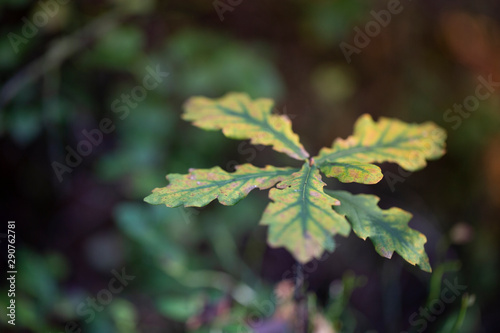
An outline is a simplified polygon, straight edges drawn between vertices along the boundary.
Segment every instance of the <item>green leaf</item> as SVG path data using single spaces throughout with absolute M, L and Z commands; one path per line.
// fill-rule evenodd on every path
M 333 251 L 334 247 L 333 235 L 339 233 L 346 236 L 350 231 L 350 226 L 343 216 L 335 212 L 331 207 L 339 204 L 339 201 L 331 197 L 323 192 L 324 183 L 321 178 L 318 168 L 305 163 L 302 169 L 279 183 L 276 188 L 271 189 L 269 195 L 273 202 L 268 205 L 262 217 L 261 224 L 269 226 L 269 232 L 268 243 L 274 247 L 284 246 L 292 253 L 299 262 L 305 263 L 314 258 L 320 258 L 324 250 Z
M 363 239 L 370 238 L 374 245 L 377 252 L 382 256 L 390 259 L 395 251 L 410 264 L 421 266 L 419 267 L 425 271 L 431 272 L 429 261 L 424 249 L 424 245 L 427 240 L 423 234 L 409 227 L 408 223 L 412 216 L 411 214 L 403 210 L 394 207 L 387 210 L 383 210 L 378 207 L 379 198 L 372 195 L 353 195 L 348 192 L 342 191 L 327 191 L 327 193 L 340 201 L 340 205 L 335 206 L 334 209 L 340 214 L 344 214 L 351 224 L 353 229 L 357 236 Z
M 221 130 L 225 136 L 235 139 L 250 139 L 252 144 L 270 145 L 275 150 L 286 154 L 293 158 L 300 160 L 308 159 L 309 155 L 300 143 L 297 135 L 292 130 L 291 122 L 287 116 L 272 114 L 273 100 L 264 98 L 258 99 L 252 101 L 247 94 L 237 93 L 230 93 L 219 99 L 211 99 L 204 97 L 192 97 L 186 103 L 183 119 L 192 121 L 194 125 L 207 130 Z
M 262 190 L 272 187 L 278 182 L 286 178 L 298 170 L 291 168 L 280 168 L 269 166 L 263 168 L 259 168 L 249 164 L 236 166 L 236 171 L 232 173 L 227 172 L 218 167 L 214 167 L 210 169 L 190 169 L 188 175 L 174 174 L 168 175 L 169 185 L 163 188 L 156 188 L 151 195 L 145 198 L 145 201 L 151 204 L 164 204 L 169 207 L 177 207 L 182 205 L 186 207 L 201 207 L 206 205 L 217 198 L 222 205 L 233 205 L 248 195 L 251 190 L 258 188 Z
M 415 124 L 408 124 L 395 119 L 381 118 L 378 122 L 374 122 L 370 115 L 366 114 L 360 117 L 356 123 L 353 135 L 345 139 L 337 139 L 331 148 L 323 148 L 315 159 L 316 163 L 327 176 L 337 177 L 342 181 L 370 184 L 374 183 L 376 179 L 380 180 L 382 175 L 379 169 L 371 169 L 376 173 L 370 177 L 368 165 L 372 163 L 393 162 L 410 171 L 415 171 L 426 166 L 426 160 L 432 160 L 441 157 L 445 152 L 445 144 L 446 134 L 444 130 L 430 122 L 419 125 Z M 344 171 L 338 168 L 339 163 Z

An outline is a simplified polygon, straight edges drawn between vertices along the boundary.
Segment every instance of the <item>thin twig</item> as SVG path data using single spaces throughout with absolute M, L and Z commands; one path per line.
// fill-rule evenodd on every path
M 87 25 L 71 35 L 59 39 L 53 42 L 46 53 L 27 65 L 6 82 L 0 90 L 0 110 L 23 88 L 28 84 L 38 79 L 48 72 L 60 67 L 63 61 L 76 54 L 93 41 L 105 35 L 119 25 L 120 21 L 125 16 L 117 11 L 113 11 L 93 20 Z
M 305 296 L 304 289 L 304 282 L 303 265 L 297 262 L 296 266 L 295 279 L 295 285 L 294 298 L 296 305 L 296 310 L 297 314 L 296 319 L 296 333 L 308 333 L 308 321 L 307 300 Z

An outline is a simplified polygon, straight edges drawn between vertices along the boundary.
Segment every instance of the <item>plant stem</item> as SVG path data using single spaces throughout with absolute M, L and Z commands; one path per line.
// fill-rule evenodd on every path
M 295 286 L 294 299 L 296 303 L 296 310 L 297 314 L 296 321 L 296 333 L 308 333 L 308 321 L 307 300 L 305 296 L 304 289 L 304 282 L 303 265 L 297 261 L 296 265 L 295 280 Z

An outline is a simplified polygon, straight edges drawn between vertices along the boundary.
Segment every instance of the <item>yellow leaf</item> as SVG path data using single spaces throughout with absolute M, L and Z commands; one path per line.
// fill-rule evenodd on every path
M 214 167 L 210 169 L 190 169 L 190 173 L 186 175 L 176 174 L 171 174 L 167 176 L 170 184 L 163 188 L 158 188 L 154 189 L 152 194 L 145 198 L 145 201 L 151 204 L 164 204 L 169 207 L 176 207 L 181 206 L 190 207 L 201 207 L 206 205 L 217 198 L 222 205 L 233 205 L 245 197 L 252 190 L 258 188 L 262 190 L 267 189 L 294 173 L 298 169 L 286 168 L 279 168 L 271 166 L 264 168 L 259 168 L 249 164 L 236 166 L 236 171 L 232 173 L 227 172 L 218 167 Z
M 321 170 L 328 177 L 333 177 L 337 178 L 342 182 L 347 183 L 356 182 L 366 184 L 375 184 L 379 182 L 383 177 L 381 170 L 378 166 L 371 164 L 355 162 L 346 163 L 338 162 L 332 162 L 334 163 L 329 163 L 322 167 Z
M 355 126 L 354 134 L 346 139 L 337 139 L 331 148 L 323 148 L 318 156 L 314 158 L 315 162 L 327 176 L 341 176 L 347 174 L 351 175 L 343 180 L 369 184 L 374 182 L 375 177 L 367 177 L 367 172 L 359 171 L 359 165 L 363 164 L 365 169 L 371 163 L 393 162 L 410 171 L 415 171 L 426 166 L 426 160 L 432 160 L 441 157 L 445 152 L 445 144 L 446 134 L 444 130 L 430 122 L 419 125 L 415 124 L 408 124 L 399 120 L 381 117 L 378 122 L 374 122 L 370 115 L 366 114 L 358 119 Z M 332 172 L 331 167 L 342 164 L 343 172 Z M 377 170 L 377 177 L 381 178 L 381 173 Z
M 274 102 L 270 99 L 264 98 L 251 100 L 247 94 L 239 93 L 230 93 L 218 99 L 211 99 L 204 97 L 192 97 L 186 103 L 183 119 L 192 121 L 194 125 L 207 130 L 221 130 L 225 136 L 235 139 L 250 139 L 252 144 L 270 145 L 275 150 L 286 154 L 293 158 L 300 160 L 308 159 L 309 155 L 300 143 L 298 136 L 292 130 L 291 122 L 287 116 L 271 114 Z

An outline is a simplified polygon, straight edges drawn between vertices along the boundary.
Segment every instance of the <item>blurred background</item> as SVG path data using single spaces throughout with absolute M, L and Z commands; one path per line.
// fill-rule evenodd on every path
M 385 177 L 378 185 L 364 186 L 328 181 L 333 188 L 380 195 L 382 208 L 398 206 L 415 215 L 409 225 L 428 236 L 426 247 L 434 273 L 422 272 L 395 255 L 390 261 L 377 255 L 370 241 L 337 237 L 337 251 L 305 266 L 309 296 L 311 332 L 498 332 L 500 266 L 500 3 L 493 1 L 368 1 L 332 0 L 301 1 L 199 0 L 185 1 L 125 0 L 1 0 L 0 80 L 1 228 L 2 267 L 0 332 L 292 332 L 288 324 L 294 316 L 290 298 L 294 261 L 286 251 L 266 246 L 266 228 L 257 224 L 268 200 L 266 192 L 254 192 L 232 208 L 213 203 L 203 209 L 154 207 L 141 201 L 156 187 L 167 186 L 166 173 L 186 173 L 189 167 L 206 168 L 218 165 L 229 171 L 238 163 L 297 165 L 293 160 L 264 148 L 224 138 L 220 132 L 205 132 L 180 120 L 183 102 L 192 95 L 219 97 L 230 91 L 248 92 L 252 97 L 270 97 L 276 101 L 274 112 L 288 115 L 307 150 L 313 154 L 337 137 L 347 137 L 360 114 L 393 117 L 409 122 L 433 121 L 448 131 L 447 154 L 421 171 L 411 174 L 391 164 L 383 165 Z M 7 324 L 6 237 L 8 220 L 16 220 L 16 327 Z M 442 295 L 450 285 L 458 285 L 451 299 Z

